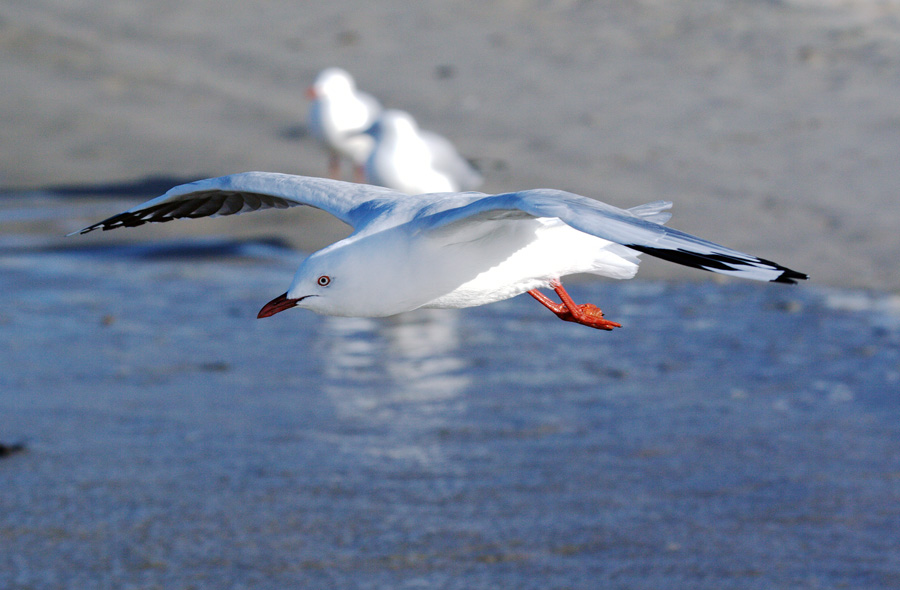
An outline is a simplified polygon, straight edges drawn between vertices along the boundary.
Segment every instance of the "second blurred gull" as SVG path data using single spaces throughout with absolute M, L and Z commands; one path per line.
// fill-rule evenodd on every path
M 375 145 L 365 164 L 365 172 L 368 182 L 410 194 L 465 191 L 477 188 L 483 181 L 482 175 L 466 160 L 459 154 L 451 142 L 438 134 L 420 129 L 411 115 L 401 110 L 386 110 L 367 132 L 375 140 Z

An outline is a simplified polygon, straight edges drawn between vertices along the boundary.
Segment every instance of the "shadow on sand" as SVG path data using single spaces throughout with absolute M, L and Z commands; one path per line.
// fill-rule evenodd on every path
M 173 187 L 209 177 L 209 174 L 199 174 L 188 177 L 179 177 L 168 175 L 152 175 L 140 179 L 117 182 L 83 183 L 53 185 L 37 188 L 0 188 L 0 197 L 6 198 L 17 197 L 28 197 L 38 194 L 72 198 L 150 198 L 161 195 Z

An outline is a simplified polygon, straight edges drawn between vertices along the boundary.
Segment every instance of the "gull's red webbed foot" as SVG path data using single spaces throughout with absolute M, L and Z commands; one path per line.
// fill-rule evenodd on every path
M 551 284 L 563 303 L 555 303 L 542 293 L 536 290 L 529 290 L 529 294 L 563 320 L 581 324 L 598 329 L 609 330 L 621 326 L 621 324 L 604 319 L 602 311 L 596 306 L 592 304 L 575 304 L 571 297 L 565 290 L 560 282 L 556 281 Z

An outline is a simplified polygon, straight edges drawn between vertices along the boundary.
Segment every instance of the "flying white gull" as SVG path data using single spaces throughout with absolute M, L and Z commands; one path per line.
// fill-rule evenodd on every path
M 311 134 L 325 146 L 329 153 L 329 177 L 340 178 L 340 161 L 342 157 L 353 162 L 356 180 L 364 181 L 363 167 L 374 145 L 373 137 L 363 134 L 376 121 L 381 112 L 381 106 L 375 98 L 364 92 L 358 91 L 352 76 L 341 68 L 329 68 L 322 71 L 311 86 L 307 90 L 307 96 L 312 102 L 308 111 L 307 126 Z
M 426 130 L 420 130 L 414 118 L 406 112 L 392 109 L 383 112 L 381 116 L 366 133 L 375 138 L 375 145 L 365 164 L 366 177 L 369 182 L 410 194 L 420 194 L 438 192 L 456 192 L 462 190 L 473 190 L 482 184 L 484 178 L 457 151 L 451 142 L 442 136 Z
M 327 315 L 372 317 L 389 316 L 420 308 L 462 308 L 500 301 L 527 292 L 562 319 L 609 331 L 620 324 L 607 320 L 595 305 L 574 303 L 561 284 L 562 277 L 576 273 L 589 273 L 621 279 L 632 278 L 638 269 L 640 252 L 703 270 L 756 280 L 791 283 L 808 277 L 773 262 L 751 256 L 662 225 L 669 217 L 670 202 L 659 201 L 625 210 L 585 197 L 553 189 L 537 189 L 494 195 L 471 192 L 427 194 L 413 197 L 381 187 L 275 173 L 249 172 L 199 181 L 175 187 L 163 195 L 72 234 L 188 218 L 236 214 L 254 210 L 308 205 L 325 210 L 355 228 L 351 235 L 309 256 L 301 263 L 288 290 L 265 305 L 257 317 L 267 317 L 296 306 Z M 539 290 L 552 287 L 562 302 L 557 304 Z

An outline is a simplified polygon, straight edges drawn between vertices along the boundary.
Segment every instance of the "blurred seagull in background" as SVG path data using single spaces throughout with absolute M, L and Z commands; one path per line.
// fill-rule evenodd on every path
M 339 179 L 342 158 L 351 161 L 354 167 L 354 178 L 359 182 L 364 182 L 364 165 L 374 146 L 374 138 L 363 133 L 373 125 L 381 113 L 381 105 L 375 98 L 364 92 L 358 91 L 351 75 L 342 69 L 334 67 L 323 70 L 307 90 L 307 96 L 312 102 L 308 111 L 307 124 L 309 132 L 326 147 L 329 153 L 328 175 L 332 178 Z
M 374 138 L 375 145 L 365 164 L 365 171 L 368 182 L 409 194 L 419 194 L 441 192 L 453 192 L 473 190 L 482 184 L 484 178 L 472 165 L 459 154 L 451 142 L 438 134 L 420 129 L 412 116 L 406 112 L 394 109 L 385 111 L 366 133 Z
M 808 277 L 771 261 L 745 254 L 662 225 L 669 217 L 670 202 L 659 201 L 625 210 L 582 196 L 553 189 L 534 189 L 495 195 L 476 193 L 438 193 L 414 197 L 381 187 L 275 173 L 249 172 L 178 185 L 164 195 L 69 235 L 177 219 L 237 214 L 262 209 L 307 205 L 325 210 L 354 228 L 353 234 L 307 257 L 300 265 L 288 290 L 262 307 L 257 317 L 267 317 L 296 306 L 326 315 L 368 317 L 390 316 L 420 308 L 463 308 L 496 302 L 527 292 L 561 319 L 608 331 L 621 325 L 605 319 L 600 309 L 591 304 L 576 304 L 561 284 L 562 277 L 576 273 L 588 273 L 620 279 L 632 278 L 637 272 L 640 252 L 707 271 L 756 280 L 791 283 Z M 561 300 L 557 303 L 540 290 L 552 288 Z

